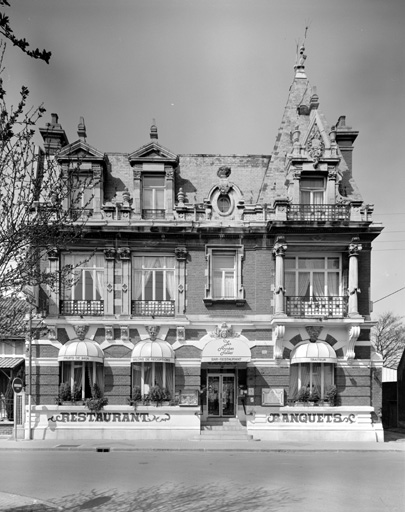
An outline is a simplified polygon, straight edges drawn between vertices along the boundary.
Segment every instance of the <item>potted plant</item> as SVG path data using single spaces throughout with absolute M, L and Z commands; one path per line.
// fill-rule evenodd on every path
M 325 394 L 326 399 L 325 403 L 326 405 L 326 401 L 329 405 L 330 406 L 335 406 L 337 401 L 337 389 L 335 385 L 332 385 L 328 387 Z
M 82 390 L 81 386 L 80 389 L 75 382 L 71 393 L 71 400 L 72 404 L 74 404 L 79 401 L 81 401 L 82 394 Z
M 104 406 L 108 404 L 108 398 L 103 397 L 100 389 L 98 385 L 94 384 L 92 388 L 92 398 L 87 399 L 86 401 L 86 405 L 90 411 L 94 412 L 98 412 L 103 409 Z
M 55 398 L 55 402 L 58 406 L 63 404 L 63 402 L 70 401 L 72 397 L 71 394 L 71 388 L 70 384 L 66 382 L 62 382 L 59 387 L 59 392 L 57 396 Z
M 310 394 L 308 402 L 312 402 L 313 405 L 318 405 L 321 398 L 318 389 L 314 388 Z
M 158 385 L 156 385 L 151 387 L 149 392 L 148 395 L 148 400 L 152 402 L 155 402 L 157 407 L 162 402 L 163 402 L 165 395 L 163 389 Z
M 306 387 L 302 387 L 299 391 L 297 398 L 296 405 L 306 405 L 309 399 L 310 393 L 309 389 Z
M 143 401 L 143 398 L 140 386 L 134 386 L 132 390 L 131 398 L 129 400 L 128 398 L 129 405 L 136 407 L 138 403 Z

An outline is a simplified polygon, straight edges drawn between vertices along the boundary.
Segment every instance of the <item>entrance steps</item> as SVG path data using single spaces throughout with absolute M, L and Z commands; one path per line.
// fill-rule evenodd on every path
M 202 441 L 206 440 L 237 441 L 252 441 L 254 436 L 247 434 L 246 426 L 242 425 L 238 418 L 210 418 L 201 422 L 201 435 L 195 438 Z

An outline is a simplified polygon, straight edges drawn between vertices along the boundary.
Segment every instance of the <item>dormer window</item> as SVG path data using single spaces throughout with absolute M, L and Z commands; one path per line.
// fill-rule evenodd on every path
M 161 174 L 145 174 L 142 178 L 143 208 L 143 218 L 165 218 L 165 191 L 166 187 L 165 180 L 165 175 Z
M 325 200 L 325 182 L 324 178 L 316 177 L 309 177 L 307 178 L 301 178 L 300 183 L 300 203 L 310 205 L 317 205 L 324 204 Z

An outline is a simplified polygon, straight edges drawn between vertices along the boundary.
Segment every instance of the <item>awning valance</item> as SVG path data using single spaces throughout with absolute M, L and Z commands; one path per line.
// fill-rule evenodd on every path
M 138 342 L 135 346 L 130 357 L 132 362 L 158 362 L 175 363 L 175 356 L 174 351 L 170 344 L 163 340 L 157 339 L 153 340 L 149 339 Z
M 335 352 L 331 345 L 323 341 L 311 342 L 307 341 L 302 343 L 301 343 L 294 348 L 291 354 L 291 364 L 305 363 L 309 362 L 320 363 L 337 363 L 337 357 Z
M 239 338 L 225 338 L 218 337 L 207 343 L 202 352 L 202 363 L 207 362 L 219 362 L 228 363 L 247 362 L 251 361 L 251 352 L 249 347 L 246 342 Z
M 58 361 L 81 361 L 98 362 L 103 363 L 104 359 L 104 353 L 99 344 L 90 340 L 71 340 L 61 347 L 59 351 L 58 357 Z
M 11 369 L 15 368 L 17 366 L 21 363 L 24 362 L 24 358 L 4 357 L 0 357 L 0 368 Z

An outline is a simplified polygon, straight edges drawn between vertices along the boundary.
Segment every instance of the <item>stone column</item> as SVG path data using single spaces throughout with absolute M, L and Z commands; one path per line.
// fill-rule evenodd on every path
M 348 282 L 349 300 L 348 311 L 349 317 L 356 317 L 360 316 L 358 310 L 358 293 L 360 293 L 360 290 L 358 286 L 358 257 L 359 253 L 362 249 L 362 246 L 358 237 L 353 237 L 348 249 L 349 255 L 349 284 Z
M 118 255 L 121 261 L 122 265 L 122 282 L 121 286 L 122 292 L 122 310 L 121 314 L 124 316 L 129 316 L 131 313 L 131 295 L 132 297 L 131 288 L 131 252 L 129 248 L 124 247 L 118 249 Z
M 177 261 L 175 276 L 177 284 L 177 289 L 176 308 L 175 312 L 176 316 L 182 316 L 185 314 L 186 304 L 186 270 L 187 250 L 185 246 L 180 246 L 175 249 L 175 254 Z
M 174 194 L 174 169 L 168 166 L 165 166 L 165 173 L 166 195 L 166 206 L 165 219 L 173 219 Z
M 137 166 L 133 168 L 133 196 L 134 220 L 140 220 L 142 215 L 141 202 L 141 186 L 142 168 Z
M 104 250 L 105 257 L 106 263 L 106 269 L 105 276 L 106 280 L 105 287 L 106 293 L 104 297 L 104 316 L 109 316 L 114 315 L 114 275 L 115 251 L 112 247 Z
M 49 302 L 49 315 L 54 316 L 59 314 L 59 304 L 60 292 L 59 287 L 53 287 L 49 286 L 47 292 L 48 290 Z M 58 249 L 54 248 L 47 251 L 49 263 L 49 270 L 50 274 L 57 275 L 60 266 L 59 261 L 59 253 Z
M 285 253 L 288 247 L 284 237 L 277 237 L 277 238 L 273 247 L 273 253 L 275 257 L 275 278 L 274 301 L 274 314 L 277 316 L 285 316 L 285 288 L 284 265 L 284 261 Z

